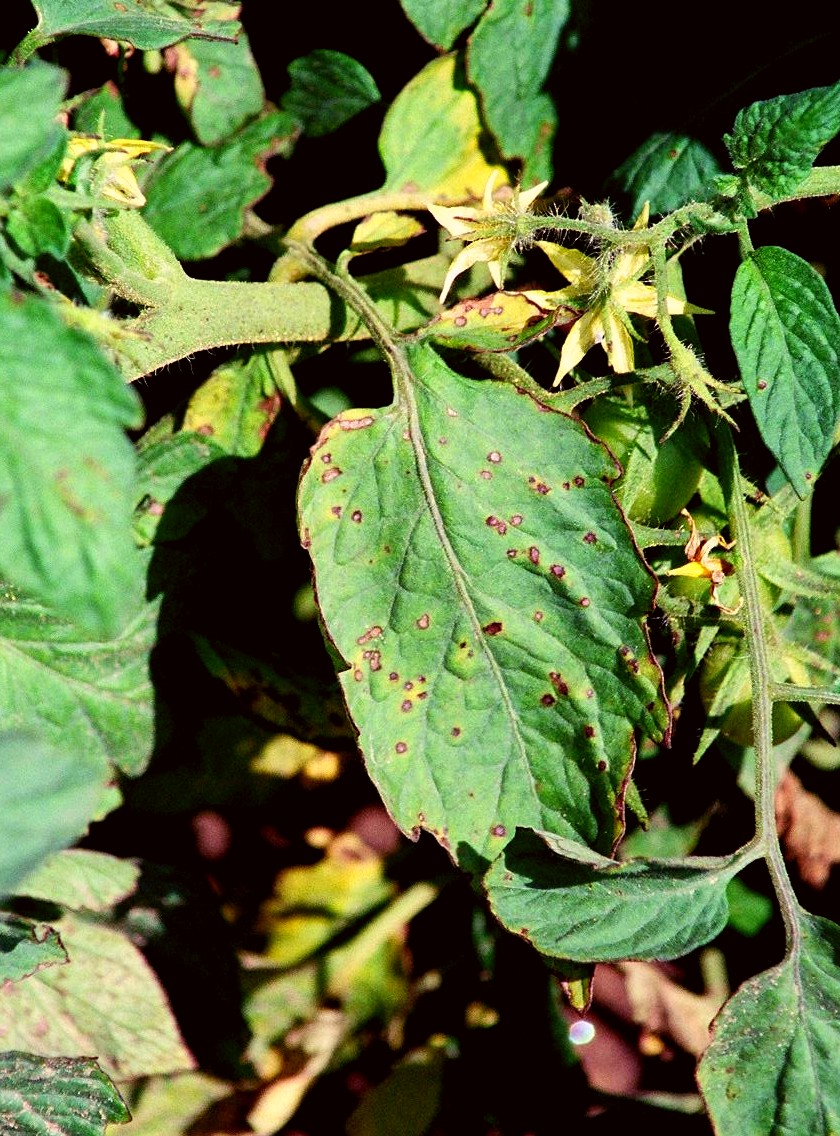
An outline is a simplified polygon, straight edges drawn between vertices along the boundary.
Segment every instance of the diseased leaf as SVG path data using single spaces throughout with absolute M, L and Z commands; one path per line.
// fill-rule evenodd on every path
M 67 849 L 50 857 L 16 887 L 16 894 L 55 903 L 67 909 L 84 909 L 92 911 L 104 911 L 120 902 L 133 892 L 139 875 L 139 866 L 134 862 L 88 849 Z
M 288 69 L 291 85 L 280 101 L 282 109 L 302 124 L 304 133 L 313 137 L 323 136 L 336 130 L 363 110 L 379 101 L 381 97 L 373 77 L 361 63 L 338 51 L 320 49 L 290 62 Z
M 315 446 L 299 492 L 303 537 L 314 561 L 318 596 L 326 628 L 347 667 L 340 677 L 371 773 L 397 822 L 406 831 L 429 829 L 466 866 L 498 851 L 517 825 L 533 825 L 609 852 L 622 828 L 623 792 L 633 757 L 636 726 L 660 738 L 669 721 L 643 625 L 655 588 L 608 488 L 617 467 L 579 423 L 503 383 L 470 381 L 452 372 L 429 347 L 410 347 L 395 403 L 382 410 L 348 410 L 326 427 Z
M 406 15 L 418 31 L 428 42 L 445 51 L 450 50 L 458 36 L 475 21 L 487 6 L 487 0 L 399 0 Z
M 191 397 L 183 418 L 183 429 L 208 439 L 226 453 L 242 457 L 251 457 L 260 451 L 264 440 L 281 407 L 281 399 L 268 370 L 264 355 L 256 353 L 247 359 L 236 359 L 216 369 Z
M 569 17 L 570 5 L 567 0 L 536 0 L 525 5 L 519 0 L 497 0 L 488 7 L 470 38 L 466 62 L 470 81 L 479 91 L 484 117 L 505 159 L 523 161 L 523 182 L 527 184 L 550 178 L 552 169 L 552 142 L 558 117 L 552 98 L 541 91 L 556 52 L 558 39 Z
M 157 608 L 148 604 L 117 640 L 95 642 L 38 604 L 20 596 L 14 588 L 0 585 L 0 672 L 4 684 L 4 723 L 12 729 L 37 729 L 49 743 L 65 752 L 69 775 L 72 753 L 78 762 L 79 792 L 84 778 L 107 779 L 109 761 L 131 776 L 142 772 L 150 756 L 153 737 L 153 696 L 148 671 L 148 655 L 155 638 Z M 38 809 L 38 794 L 33 783 L 31 809 Z M 54 851 L 70 840 L 61 840 L 44 851 Z M 83 824 L 72 833 L 79 836 Z
M 69 844 L 83 834 L 101 803 L 108 769 L 101 757 L 83 750 L 75 752 L 71 746 L 54 747 L 32 733 L 5 732 L 0 735 L 0 814 L 3 826 L 3 838 L 0 842 L 0 896 L 12 893 L 20 882 L 50 854 Z M 7 703 L 4 714 L 7 724 L 18 715 L 8 713 L 8 706 L 16 703 L 14 690 L 5 684 Z M 36 724 L 33 716 L 23 714 L 30 729 Z
M 66 132 L 55 120 L 67 86 L 67 77 L 61 70 L 36 59 L 23 70 L 5 69 L 0 72 L 0 189 L 4 189 L 16 182 L 47 156 Z
M 615 171 L 613 179 L 630 198 L 629 214 L 636 217 L 648 201 L 652 214 L 667 213 L 693 200 L 701 200 L 714 190 L 712 180 L 721 170 L 713 154 L 699 141 L 686 135 L 674 132 L 656 132 Z
M 242 235 L 246 210 L 264 196 L 271 186 L 271 179 L 265 169 L 266 160 L 275 154 L 286 153 L 298 129 L 295 120 L 285 112 L 272 111 L 250 124 L 222 145 L 211 149 L 184 142 L 158 163 L 144 189 L 148 200 L 143 216 L 178 257 L 185 260 L 197 260 L 213 256 Z
M 129 0 L 119 5 L 110 0 L 31 0 L 39 19 L 38 24 L 25 42 L 32 40 L 32 51 L 64 35 L 85 35 L 110 38 L 128 43 L 141 50 L 160 49 L 190 36 L 199 36 L 221 39 L 233 39 L 239 34 L 240 25 L 236 19 L 241 5 L 220 0 L 209 3 L 173 0 Z
M 603 962 L 627 959 L 667 959 L 679 957 L 714 938 L 725 927 L 728 916 L 726 886 L 736 869 L 733 861 L 702 862 L 641 860 L 605 865 L 590 865 L 555 854 L 535 834 L 523 833 L 508 846 L 486 874 L 485 884 L 493 911 L 506 928 L 520 935 L 548 957 L 582 962 Z
M 0 1052 L 0 1120 L 4 1132 L 26 1136 L 104 1136 L 107 1125 L 126 1123 L 132 1118 L 118 1091 L 94 1060 L 59 1057 L 45 1059 L 30 1053 Z
M 507 181 L 507 172 L 486 159 L 481 148 L 482 125 L 475 95 L 466 85 L 457 56 L 448 55 L 432 61 L 415 76 L 396 97 L 386 114 L 379 140 L 379 151 L 387 173 L 385 188 L 397 191 L 410 187 L 432 193 L 437 200 L 459 202 L 468 197 L 480 199 L 488 179 L 494 169 L 498 171 L 499 185 Z
M 62 323 L 50 304 L 38 298 L 0 295 L 0 345 L 4 361 L 0 374 L 0 522 L 4 534 L 0 547 L 0 572 L 93 634 L 105 637 L 116 635 L 138 609 L 142 585 L 140 567 L 130 535 L 134 455 L 123 428 L 140 424 L 139 401 L 90 338 Z
M 198 141 L 207 146 L 216 145 L 229 137 L 262 111 L 264 99 L 263 84 L 246 35 L 243 31 L 236 42 L 217 42 L 191 38 L 171 50 L 176 66 L 175 88 L 178 99 L 188 116 Z
M 194 1061 L 183 1042 L 163 990 L 139 950 L 119 930 L 72 915 L 53 923 L 71 959 L 68 965 L 42 970 L 10 989 L 0 991 L 0 1024 L 4 1045 L 46 1057 L 95 1055 L 108 1075 L 123 1079 L 191 1069 Z
M 733 286 L 730 322 L 730 334 L 750 404 L 763 439 L 801 499 L 808 495 L 830 450 L 840 411 L 840 320 L 825 282 L 809 264 L 786 249 L 769 246 L 755 250 L 738 268 Z
M 749 186 L 774 198 L 781 198 L 793 191 L 809 172 L 819 152 L 840 130 L 840 82 L 831 86 L 816 88 L 755 103 L 741 110 L 736 118 L 732 134 L 723 137 L 735 167 Z
M 14 982 L 26 977 L 43 967 L 65 963 L 68 957 L 55 930 L 44 923 L 40 924 L 0 911 L 0 985 L 6 982 Z
M 557 319 L 557 308 L 541 302 L 541 294 L 530 292 L 510 292 L 500 291 L 474 299 L 467 299 L 452 306 L 433 320 L 424 334 L 435 341 L 450 346 L 472 351 L 510 351 L 549 331 Z
M 829 1136 L 840 1130 L 840 1082 L 836 1075 L 840 1028 L 840 929 L 830 921 L 799 911 L 797 939 L 784 962 L 748 981 L 724 1006 L 713 1025 L 712 1041 L 699 1066 L 698 1080 L 717 1132 L 761 1133 L 770 1136 L 793 1136 L 800 1133 Z

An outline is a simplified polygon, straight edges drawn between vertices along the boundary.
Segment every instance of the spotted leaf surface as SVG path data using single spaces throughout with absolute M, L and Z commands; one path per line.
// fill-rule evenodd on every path
M 636 726 L 658 739 L 669 724 L 658 667 L 651 656 L 643 624 L 655 589 L 610 491 L 616 465 L 580 424 L 504 383 L 470 381 L 451 371 L 427 345 L 407 348 L 393 405 L 382 409 L 345 411 L 326 427 L 315 445 L 300 487 L 301 535 L 313 558 L 318 596 L 327 631 L 345 664 L 340 679 L 370 772 L 397 822 L 407 833 L 429 829 L 466 868 L 498 852 L 518 825 L 543 829 L 609 852 L 621 830 L 624 787 L 632 764 Z

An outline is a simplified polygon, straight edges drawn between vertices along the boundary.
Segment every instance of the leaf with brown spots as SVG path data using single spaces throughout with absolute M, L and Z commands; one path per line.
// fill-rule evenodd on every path
M 393 817 L 405 832 L 426 827 L 468 868 L 497 853 L 518 825 L 545 829 L 609 853 L 623 828 L 623 795 L 634 757 L 636 729 L 660 739 L 669 725 L 659 669 L 651 654 L 644 625 L 656 588 L 609 489 L 617 470 L 603 447 L 577 422 L 504 383 L 470 381 L 449 369 L 428 345 L 408 347 L 406 376 L 389 408 L 345 411 L 322 431 L 300 486 L 302 538 L 314 561 L 318 597 L 327 632 L 345 663 L 340 679 L 369 769 Z M 324 469 L 341 471 L 325 481 Z

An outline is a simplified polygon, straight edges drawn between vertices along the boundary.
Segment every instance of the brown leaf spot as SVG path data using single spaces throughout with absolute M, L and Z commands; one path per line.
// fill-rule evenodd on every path
M 569 692 L 569 688 L 567 684 L 562 678 L 560 674 L 552 671 L 548 676 L 553 687 L 561 695 L 566 696 Z
M 428 629 L 430 625 L 430 617 L 428 613 L 424 613 L 423 615 L 416 620 L 416 625 L 419 629 L 424 630 Z
M 380 637 L 383 632 L 381 626 L 375 625 L 356 639 L 357 644 L 363 645 L 373 639 Z
M 554 696 L 548 693 L 543 695 L 540 699 L 541 704 L 546 707 L 549 707 L 555 704 L 556 700 Z
M 413 703 L 408 698 L 401 703 L 400 709 L 404 712 L 409 712 L 413 707 Z
M 534 612 L 533 618 L 536 622 L 540 622 L 544 619 L 544 614 L 540 609 Z
M 462 732 L 460 727 L 456 726 L 451 729 L 451 737 L 460 737 Z
M 500 634 L 503 629 L 503 624 L 498 621 L 493 621 L 483 627 L 483 631 L 489 636 L 494 636 Z
M 393 671 L 389 673 L 389 681 L 398 681 L 399 677 L 398 673 Z
M 403 690 L 410 691 L 414 689 L 414 684 L 410 679 L 403 684 Z
M 518 549 L 507 549 L 507 557 L 511 559 L 515 558 L 518 554 Z
M 344 508 L 340 505 L 332 506 L 330 511 L 333 516 L 340 518 Z
M 510 522 L 513 526 L 517 527 L 521 525 L 523 521 L 523 516 L 519 514 L 515 514 L 510 518 Z
M 585 534 L 583 538 L 584 542 L 590 544 L 595 544 L 597 541 L 597 537 L 595 533 L 590 531 Z
M 564 566 L 557 564 L 552 564 L 549 570 L 551 574 L 557 578 L 561 578 L 566 575 L 566 570 Z
M 594 727 L 590 725 L 586 725 L 583 730 L 584 737 L 590 739 L 594 737 L 596 732 Z
M 502 461 L 502 457 L 500 453 L 496 451 L 491 451 L 487 456 L 487 460 L 492 463 L 497 464 Z
M 585 607 L 590 606 L 591 602 L 590 598 L 583 596 L 580 601 L 580 606 Z
M 325 464 L 330 464 L 332 460 L 332 456 L 330 452 L 327 452 L 321 455 L 321 461 Z
M 531 546 L 528 551 L 529 559 L 534 565 L 538 565 L 540 561 L 540 554 L 539 549 L 535 546 Z
M 354 418 L 338 418 L 338 424 L 343 431 L 354 431 L 360 429 L 366 428 L 374 424 L 375 418 L 369 415 L 364 417 Z
M 546 495 L 551 491 L 549 486 L 535 477 L 529 475 L 528 482 L 529 486 L 541 495 Z
M 321 480 L 325 485 L 343 474 L 339 467 L 335 466 L 323 472 Z
M 490 480 L 493 476 L 492 471 L 488 470 L 480 470 L 479 476 L 484 480 Z
M 395 751 L 399 754 L 403 754 L 407 751 L 408 747 L 406 742 L 401 741 L 396 743 L 395 747 Z
M 361 511 L 356 508 L 351 515 L 351 520 L 356 523 L 361 523 L 363 516 Z
M 584 487 L 585 483 L 585 477 L 578 475 L 573 480 L 574 485 L 579 488 Z
M 506 834 L 506 827 L 502 824 L 495 824 L 491 829 L 491 835 L 498 837 L 504 837 Z

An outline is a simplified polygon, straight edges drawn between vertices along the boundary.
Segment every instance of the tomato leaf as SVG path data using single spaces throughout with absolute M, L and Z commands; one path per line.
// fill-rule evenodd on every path
M 579 423 L 504 383 L 470 381 L 451 371 L 427 345 L 409 348 L 395 403 L 382 410 L 348 410 L 323 429 L 300 489 L 301 531 L 314 561 L 318 596 L 326 628 L 346 666 L 340 678 L 370 771 L 397 822 L 407 832 L 428 828 L 466 866 L 498 851 L 517 825 L 540 827 L 608 852 L 622 830 L 623 796 L 633 757 L 635 727 L 660 738 L 669 719 L 643 624 L 655 587 L 608 488 L 617 467 Z
M 739 267 L 732 290 L 730 334 L 753 413 L 763 439 L 800 498 L 807 497 L 830 450 L 840 411 L 840 320 L 825 282 L 809 264 L 786 249 L 770 246 L 755 250 Z

